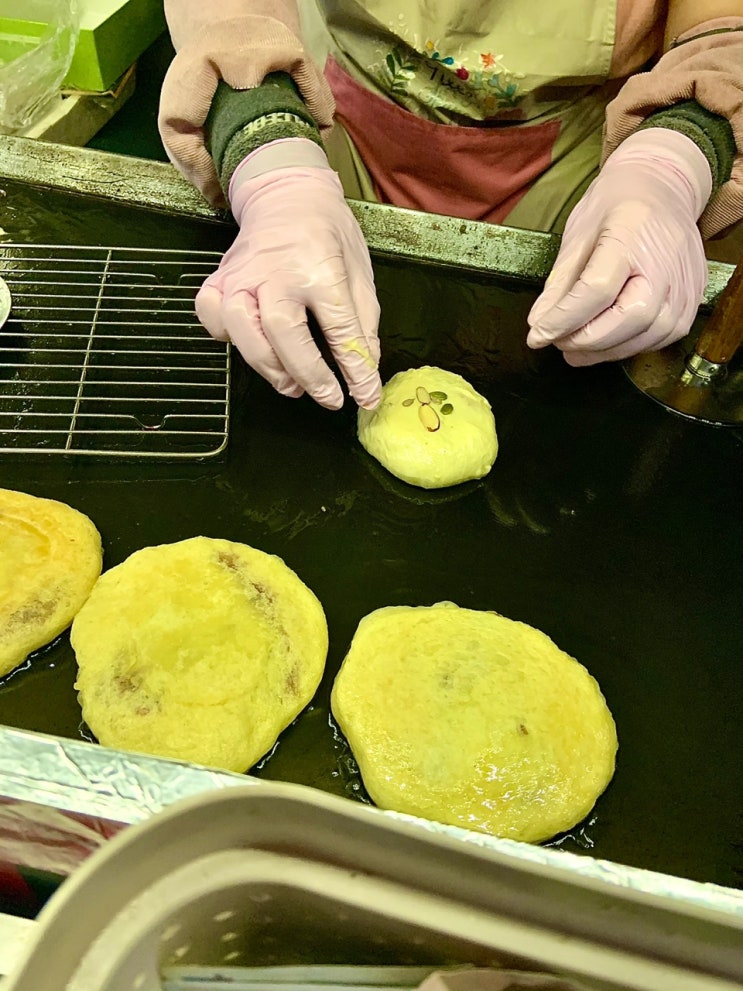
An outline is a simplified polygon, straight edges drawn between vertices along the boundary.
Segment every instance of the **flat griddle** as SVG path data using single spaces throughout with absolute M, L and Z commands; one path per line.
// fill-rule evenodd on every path
M 314 700 L 254 772 L 259 777 L 299 782 L 361 801 L 367 800 L 351 756 L 329 718 L 329 688 L 361 616 L 390 604 L 429 604 L 446 598 L 469 608 L 493 609 L 543 630 L 597 677 L 617 722 L 620 746 L 616 776 L 589 819 L 555 844 L 611 861 L 730 886 L 743 882 L 739 716 L 743 703 L 743 625 L 739 620 L 743 598 L 743 434 L 678 418 L 638 393 L 618 366 L 571 370 L 554 351 L 530 352 L 524 345 L 526 315 L 538 291 L 537 285 L 419 261 L 378 257 L 375 272 L 382 309 L 383 374 L 427 362 L 464 374 L 492 403 L 502 447 L 492 473 L 479 483 L 431 493 L 406 486 L 385 473 L 356 443 L 354 407 L 333 414 L 306 400 L 288 401 L 234 361 L 230 443 L 219 457 L 183 462 L 2 456 L 0 485 L 67 502 L 91 517 L 102 532 L 107 568 L 141 547 L 202 534 L 246 542 L 282 557 L 319 596 L 327 612 L 331 644 L 325 678 Z M 6 181 L 1 222 L 8 240 L 224 251 L 233 233 L 222 224 L 178 217 Z M 0 685 L 0 723 L 78 739 L 86 735 L 73 689 L 75 662 L 66 634 Z

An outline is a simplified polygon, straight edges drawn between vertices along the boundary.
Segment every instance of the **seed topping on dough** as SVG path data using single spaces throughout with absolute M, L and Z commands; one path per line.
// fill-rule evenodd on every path
M 440 427 L 441 421 L 435 409 L 430 404 L 421 404 L 418 409 L 418 415 L 421 422 L 426 429 L 430 432 L 436 432 Z
M 410 407 L 417 400 L 419 404 L 418 413 L 419 419 L 423 426 L 430 432 L 436 432 L 441 426 L 440 414 L 432 407 L 436 405 L 440 406 L 440 412 L 445 415 L 450 415 L 454 410 L 453 404 L 445 402 L 448 398 L 446 393 L 438 390 L 429 393 L 423 386 L 417 386 L 414 398 L 410 397 L 402 401 L 402 407 Z

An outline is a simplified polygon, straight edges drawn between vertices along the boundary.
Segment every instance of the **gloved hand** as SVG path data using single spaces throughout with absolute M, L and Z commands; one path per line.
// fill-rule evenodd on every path
M 369 253 L 359 226 L 344 199 L 343 190 L 323 151 L 308 139 L 294 138 L 273 141 L 250 154 L 233 174 L 229 197 L 233 215 L 241 228 L 215 273 L 206 280 L 195 299 L 198 318 L 215 339 L 232 341 L 248 363 L 283 395 L 298 397 L 305 391 L 322 405 L 335 410 L 343 405 L 343 391 L 315 344 L 307 323 L 307 309 L 314 315 L 356 402 L 367 409 L 377 406 L 380 396 L 378 323 L 379 311 Z
M 573 367 L 620 359 L 642 352 L 660 349 L 688 334 L 706 285 L 707 267 L 702 239 L 696 223 L 708 201 L 712 189 L 711 168 L 698 146 L 685 135 L 663 128 L 649 128 L 633 133 L 613 152 L 568 219 L 557 260 L 543 292 L 530 311 L 527 344 L 534 349 L 554 344 Z

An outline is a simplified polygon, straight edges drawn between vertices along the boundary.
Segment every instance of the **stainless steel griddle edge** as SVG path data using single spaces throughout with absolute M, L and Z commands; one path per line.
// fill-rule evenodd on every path
M 560 240 L 557 235 L 405 210 L 379 204 L 348 200 L 373 254 L 410 259 L 538 283 L 547 277 L 559 249 Z M 217 222 L 225 222 L 225 212 L 212 208 L 194 187 L 183 178 L 171 164 L 133 157 L 9 136 L 0 136 L 0 178 L 105 198 L 124 203 Z M 712 307 L 735 268 L 731 264 L 709 261 L 709 280 L 702 305 Z

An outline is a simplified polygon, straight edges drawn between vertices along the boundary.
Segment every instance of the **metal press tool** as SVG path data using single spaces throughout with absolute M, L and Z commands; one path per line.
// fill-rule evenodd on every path
M 740 352 L 743 339 L 743 263 L 741 259 L 721 293 L 710 317 L 689 350 L 689 339 L 659 351 L 639 355 L 627 362 L 625 366 L 629 378 L 639 389 L 658 402 L 681 415 L 715 425 L 739 425 L 743 423 L 743 363 Z

